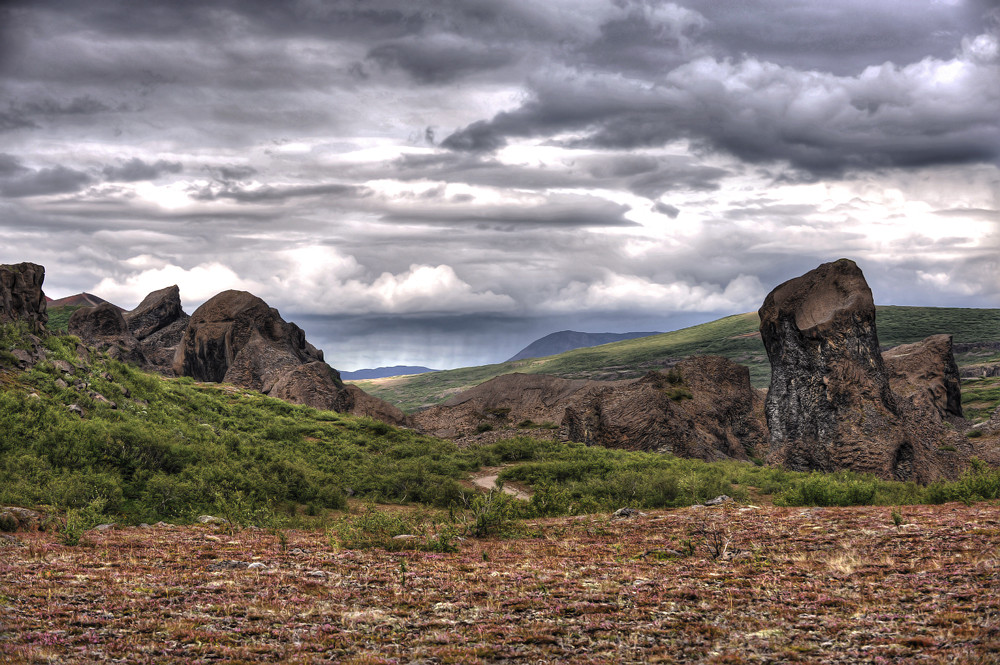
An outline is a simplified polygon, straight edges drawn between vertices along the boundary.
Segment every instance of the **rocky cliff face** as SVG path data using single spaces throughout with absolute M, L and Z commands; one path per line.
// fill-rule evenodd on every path
M 400 410 L 357 389 L 344 386 L 337 372 L 323 361 L 323 353 L 307 342 L 303 331 L 293 323 L 285 322 L 278 312 L 256 296 L 243 291 L 226 291 L 212 298 L 196 310 L 188 321 L 175 353 L 172 366 L 175 373 L 204 381 L 227 382 L 260 391 L 271 396 L 319 408 L 372 416 L 393 424 L 406 424 L 407 418 Z
M 173 374 L 173 360 L 190 318 L 182 309 L 178 285 L 174 285 L 149 293 L 135 310 L 123 313 L 123 317 L 130 330 L 139 342 L 139 346 L 146 360 L 146 367 L 165 374 Z
M 10 265 L 0 265 L 0 324 L 22 319 L 29 323 L 34 332 L 41 332 L 48 320 L 46 299 L 42 289 L 45 273 L 44 267 L 31 263 L 21 263 Z
M 853 262 L 844 259 L 821 266 L 772 290 L 760 310 L 761 334 L 772 366 L 772 378 L 764 409 L 770 430 L 770 461 L 793 469 L 830 471 L 848 469 L 884 477 L 927 482 L 957 472 L 957 463 L 938 452 L 945 432 L 928 423 L 892 392 L 886 365 L 879 350 L 872 294 L 859 267 Z
M 767 439 L 762 413 L 762 396 L 750 386 L 748 369 L 721 357 L 688 358 L 669 371 L 651 372 L 640 379 L 613 382 L 572 380 L 543 375 L 510 374 L 501 376 L 456 396 L 441 405 L 413 415 L 417 428 L 439 436 L 468 437 L 484 425 L 513 434 L 527 431 L 517 426 L 530 420 L 533 425 L 551 423 L 560 438 L 608 447 L 666 452 L 709 460 L 732 458 L 745 460 L 764 453 Z

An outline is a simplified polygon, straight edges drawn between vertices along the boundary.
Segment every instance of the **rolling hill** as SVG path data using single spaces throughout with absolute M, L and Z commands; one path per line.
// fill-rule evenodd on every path
M 620 341 L 660 334 L 655 332 L 599 333 L 590 333 L 567 330 L 549 334 L 533 342 L 510 358 L 508 362 L 530 358 L 542 357 L 561 353 L 580 348 L 590 347 Z
M 556 355 L 410 376 L 355 382 L 366 391 L 409 412 L 432 405 L 496 376 L 513 372 L 550 374 L 566 378 L 617 379 L 639 376 L 652 369 L 659 369 L 687 356 L 705 354 L 721 355 L 749 367 L 753 385 L 766 388 L 770 379 L 770 366 L 758 332 L 759 320 L 756 312 L 750 312 L 671 332 L 570 351 Z M 953 334 L 956 345 L 956 360 L 960 366 L 1000 362 L 1000 309 L 942 308 L 898 306 L 879 306 L 877 310 L 879 339 L 884 348 L 917 341 L 934 334 Z

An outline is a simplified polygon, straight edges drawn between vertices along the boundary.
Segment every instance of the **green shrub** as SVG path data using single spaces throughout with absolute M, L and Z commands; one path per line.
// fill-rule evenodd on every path
M 100 497 L 91 501 L 88 505 L 81 509 L 70 509 L 67 513 L 65 522 L 59 530 L 59 539 L 64 545 L 75 546 L 79 544 L 83 533 L 106 521 L 104 510 L 107 502 Z

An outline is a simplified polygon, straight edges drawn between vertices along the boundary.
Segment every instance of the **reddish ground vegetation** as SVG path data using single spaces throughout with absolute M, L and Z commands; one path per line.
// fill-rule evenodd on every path
M 269 531 L 247 530 L 231 536 L 210 526 L 137 528 L 88 533 L 80 547 L 63 547 L 51 533 L 28 533 L 0 541 L 0 663 L 113 661 L 170 663 L 241 662 L 449 663 L 548 662 L 601 663 L 664 662 L 1000 662 L 1000 512 L 995 504 L 935 506 L 853 508 L 693 508 L 658 512 L 619 521 L 601 515 L 528 523 L 522 536 L 510 539 L 460 542 L 458 553 L 355 551 L 334 549 L 322 532 L 286 532 L 285 541 Z

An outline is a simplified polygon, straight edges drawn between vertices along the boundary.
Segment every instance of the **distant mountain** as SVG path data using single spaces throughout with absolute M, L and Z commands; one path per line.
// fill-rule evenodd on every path
M 353 371 L 340 371 L 341 379 L 348 380 L 364 380 L 390 377 L 395 376 L 419 374 L 438 371 L 430 368 L 419 366 L 404 366 L 399 365 L 390 367 L 382 367 L 371 369 L 364 369 Z
M 589 333 L 567 330 L 550 334 L 537 340 L 526 347 L 508 360 L 510 362 L 527 358 L 545 357 L 562 353 L 576 349 L 589 347 L 621 341 L 662 334 L 658 332 L 599 333 Z
M 69 306 L 74 307 L 94 307 L 107 301 L 95 295 L 84 292 L 84 293 L 77 294 L 58 299 L 51 299 L 47 298 L 47 309 Z

